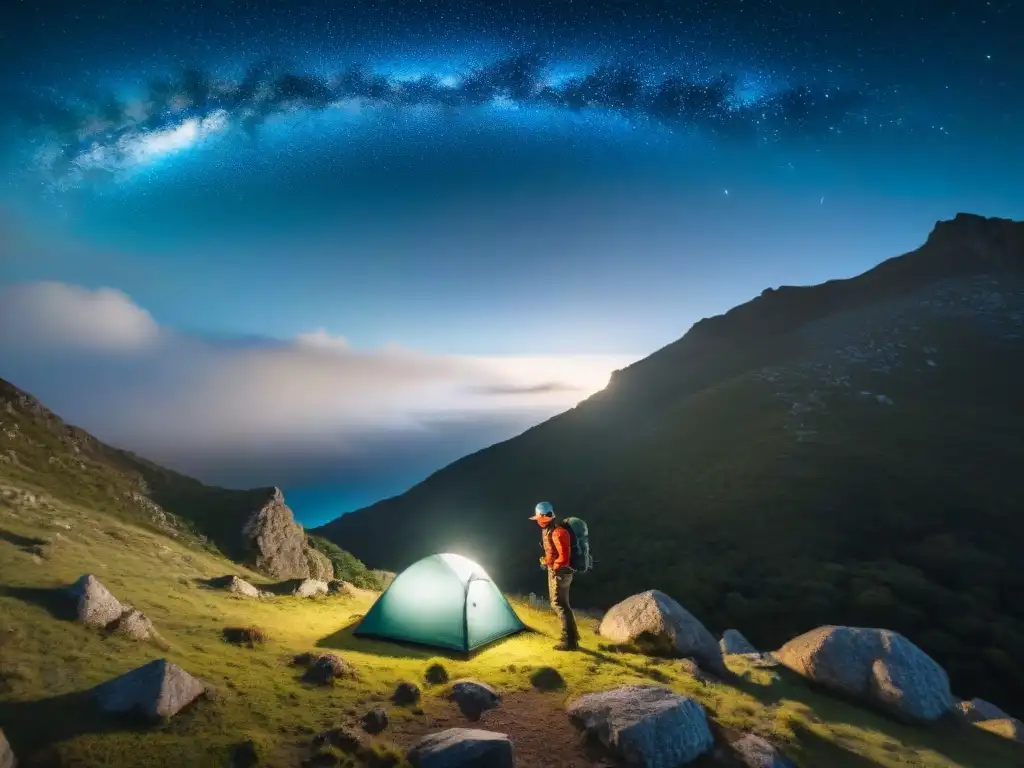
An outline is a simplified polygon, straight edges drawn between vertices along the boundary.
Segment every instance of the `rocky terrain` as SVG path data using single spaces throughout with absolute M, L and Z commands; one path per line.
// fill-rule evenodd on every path
M 1024 224 L 963 214 L 938 224 L 920 248 L 882 263 L 860 276 L 814 286 L 771 289 L 741 307 L 695 324 L 683 338 L 613 376 L 608 389 L 520 436 L 457 461 L 400 496 L 344 516 L 315 532 L 335 540 L 373 567 L 398 569 L 445 545 L 455 531 L 489 571 L 506 574 L 507 587 L 524 592 L 532 588 L 537 531 L 519 513 L 548 498 L 559 512 L 585 517 L 590 527 L 597 568 L 574 586 L 580 603 L 601 608 L 656 584 L 702 615 L 715 632 L 738 625 L 756 646 L 776 647 L 813 627 L 831 624 L 889 627 L 912 637 L 947 669 L 953 681 L 1024 715 L 1024 576 L 1017 565 L 1024 538 L 1024 487 L 1016 481 L 1024 456 Z M 399 540 L 379 534 L 399 528 L 407 533 Z

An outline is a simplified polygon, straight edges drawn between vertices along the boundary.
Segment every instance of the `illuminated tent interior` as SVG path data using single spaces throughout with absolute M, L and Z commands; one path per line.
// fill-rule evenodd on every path
M 397 576 L 389 587 L 377 600 L 355 630 L 355 636 L 373 637 L 413 643 L 465 652 L 469 652 L 526 628 L 495 584 L 480 566 L 461 555 L 446 553 L 428 556 L 412 565 Z

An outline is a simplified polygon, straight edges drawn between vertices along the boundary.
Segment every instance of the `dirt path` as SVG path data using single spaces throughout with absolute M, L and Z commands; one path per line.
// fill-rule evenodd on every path
M 582 735 L 571 723 L 565 712 L 563 694 L 554 694 L 517 692 L 503 695 L 501 704 L 497 709 L 487 712 L 475 723 L 468 720 L 452 702 L 440 701 L 434 703 L 424 716 L 407 722 L 395 723 L 387 732 L 390 740 L 403 747 L 409 747 L 425 734 L 455 727 L 484 729 L 508 734 L 513 743 L 516 768 L 596 768 L 600 766 L 611 768 L 617 763 L 587 746 Z

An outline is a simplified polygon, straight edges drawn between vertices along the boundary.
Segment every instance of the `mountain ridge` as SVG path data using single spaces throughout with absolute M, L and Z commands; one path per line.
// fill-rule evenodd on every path
M 904 630 L 945 663 L 956 679 L 979 678 L 981 694 L 1020 707 L 1024 699 L 1008 692 L 1008 679 L 1024 681 L 1024 608 L 1015 593 L 1024 583 L 1012 564 L 1024 530 L 1013 511 L 1024 504 L 1024 493 L 1008 481 L 1024 461 L 1018 391 L 1024 391 L 1024 223 L 965 214 L 937 224 L 922 246 L 853 277 L 812 286 L 772 289 L 728 312 L 696 323 L 683 337 L 613 375 L 607 389 L 520 435 L 462 458 L 402 494 L 341 517 L 315 530 L 374 566 L 397 570 L 432 550 L 454 549 L 476 557 L 511 590 L 543 589 L 532 552 L 539 537 L 526 519 L 536 500 L 550 499 L 557 510 L 587 518 L 598 559 L 598 570 L 578 580 L 578 601 L 604 608 L 627 594 L 655 587 L 676 595 L 707 617 L 716 630 L 743 625 L 754 642 L 767 646 L 819 624 L 865 623 Z M 930 611 L 960 612 L 965 619 L 931 622 Z

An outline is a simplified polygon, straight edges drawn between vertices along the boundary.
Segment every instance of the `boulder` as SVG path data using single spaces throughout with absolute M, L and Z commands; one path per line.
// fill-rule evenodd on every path
M 900 634 L 888 630 L 825 625 L 787 642 L 775 655 L 784 666 L 817 683 L 842 693 L 876 703 L 898 717 L 917 722 L 931 722 L 941 717 L 954 707 L 947 672 L 924 652 Z
M 392 701 L 401 706 L 406 706 L 414 704 L 418 702 L 421 696 L 420 688 L 414 683 L 406 681 L 398 683 L 392 697 Z
M 463 715 L 472 721 L 478 720 L 485 711 L 496 708 L 500 702 L 500 696 L 490 685 L 474 680 L 466 679 L 454 682 L 451 687 L 449 697 L 455 701 Z
M 721 653 L 727 655 L 740 654 L 753 654 L 757 653 L 757 649 L 737 630 L 733 629 L 728 629 L 724 632 L 720 644 Z
M 571 719 L 613 752 L 627 765 L 648 768 L 673 768 L 693 761 L 710 750 L 714 742 L 704 710 L 696 701 L 679 695 L 666 688 L 647 685 L 630 685 L 607 691 L 583 695 L 569 705 L 568 712 Z
M 976 723 L 987 720 L 1007 719 L 1011 717 L 999 707 L 983 699 L 975 698 L 969 701 L 962 701 L 955 705 L 954 711 L 970 723 Z
M 295 596 L 307 598 L 315 597 L 321 595 L 326 595 L 328 592 L 328 583 L 312 579 L 304 579 L 295 589 L 293 593 Z
M 426 736 L 419 740 L 408 753 L 409 762 L 417 768 L 476 768 L 483 766 L 490 768 L 513 768 L 513 753 L 512 744 L 507 735 L 489 731 L 474 729 L 453 728 Z
M 0 729 L 0 768 L 15 768 L 17 761 L 13 751 L 3 731 Z
M 308 579 L 311 575 L 307 553 L 309 548 L 303 528 L 295 522 L 292 511 L 285 503 L 283 494 L 279 488 L 274 488 L 265 504 L 250 516 L 242 530 L 242 542 L 247 564 L 272 576 L 282 579 Z
M 160 638 L 151 620 L 142 612 L 133 608 L 129 608 L 119 617 L 114 628 L 115 632 L 134 640 L 142 641 Z
M 334 580 L 334 572 L 333 565 L 329 558 L 321 552 L 311 547 L 310 548 L 307 542 L 306 557 L 310 578 L 320 581 L 329 582 Z
M 349 591 L 346 582 L 339 580 L 333 579 L 328 582 L 328 594 L 349 594 Z
M 167 718 L 172 717 L 202 694 L 205 689 L 202 683 L 180 667 L 162 658 L 148 663 L 125 674 L 100 685 L 92 693 L 101 711 L 109 713 L 133 713 L 149 719 Z
M 258 598 L 262 597 L 264 593 L 248 582 L 236 576 L 231 576 L 226 585 L 226 590 L 241 597 L 250 598 Z
M 120 618 L 125 611 L 125 607 L 113 595 L 93 574 L 85 574 L 69 589 L 69 593 L 77 600 L 77 618 L 88 626 L 101 627 L 106 627 Z
M 366 732 L 372 735 L 379 734 L 387 728 L 389 721 L 386 711 L 380 707 L 375 707 L 364 714 L 360 720 L 361 725 Z
M 726 673 L 719 644 L 703 624 L 672 598 L 657 590 L 651 590 L 630 597 L 614 606 L 605 615 L 599 627 L 600 635 L 617 643 L 634 645 L 646 652 L 692 657 L 708 670 L 718 673 Z
M 307 671 L 303 674 L 303 681 L 318 685 L 332 685 L 335 679 L 355 679 L 357 675 L 355 668 L 348 662 L 333 654 L 319 654 L 314 656 L 310 656 L 305 660 L 308 665 Z
M 974 724 L 978 727 L 1005 738 L 1019 742 L 1024 743 L 1024 723 L 1012 717 L 1000 718 L 980 721 Z
M 777 750 L 771 743 L 756 735 L 750 734 L 739 739 L 731 745 L 735 756 L 739 763 L 746 768 L 796 768 L 795 764 Z

